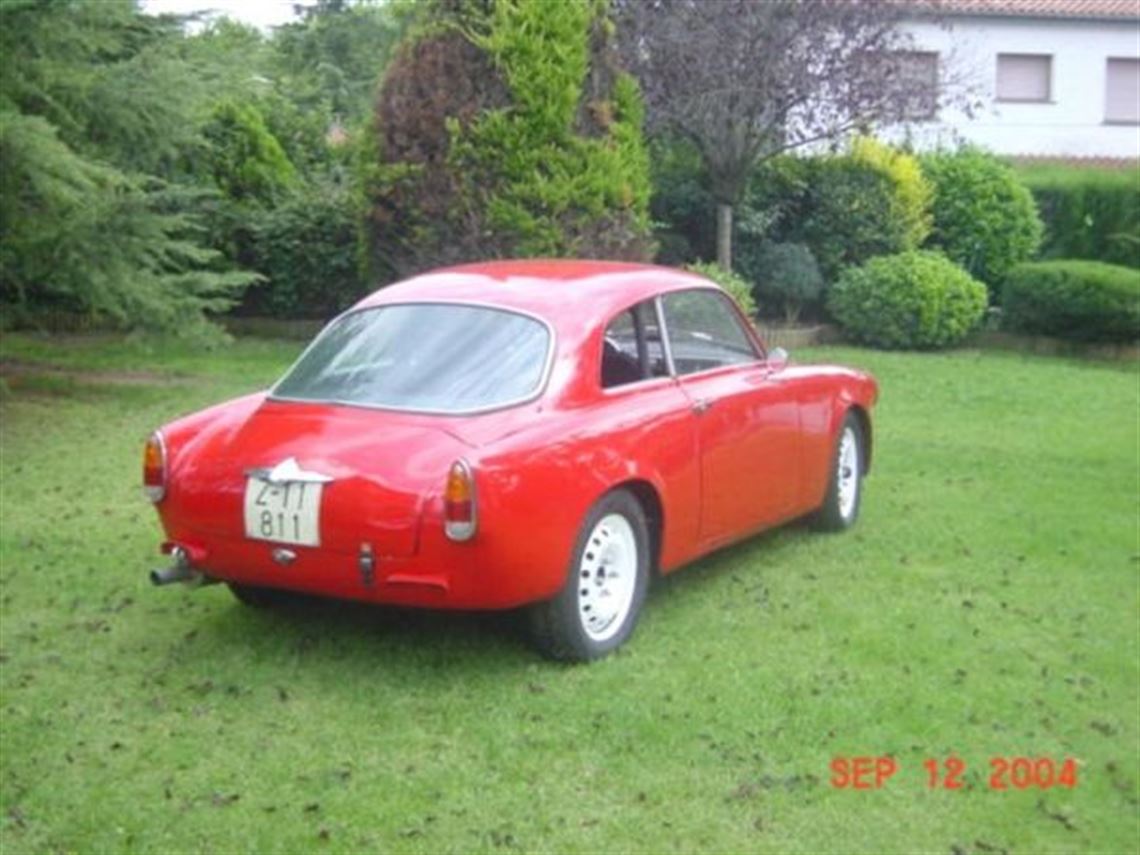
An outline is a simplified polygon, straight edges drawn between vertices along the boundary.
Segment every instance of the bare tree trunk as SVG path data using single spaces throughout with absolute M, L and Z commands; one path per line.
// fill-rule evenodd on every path
M 717 203 L 717 212 L 716 240 L 717 254 L 717 263 L 722 269 L 732 271 L 732 244 L 733 208 L 731 204 Z

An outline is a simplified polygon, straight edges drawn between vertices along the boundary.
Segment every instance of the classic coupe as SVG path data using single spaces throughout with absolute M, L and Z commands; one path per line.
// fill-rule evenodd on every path
M 242 603 L 261 606 L 284 590 L 387 604 L 444 609 L 526 609 L 536 647 L 552 658 L 577 661 L 599 658 L 626 642 L 635 627 L 652 575 L 672 572 L 702 555 L 784 522 L 810 515 L 821 529 L 844 530 L 857 519 L 872 448 L 870 413 L 878 388 L 869 375 L 843 367 L 791 365 L 782 349 L 769 350 L 726 292 L 700 276 L 661 267 L 608 262 L 539 260 L 482 263 L 437 270 L 381 289 L 331 321 L 273 388 L 218 405 L 166 424 L 149 438 L 144 453 L 143 489 L 159 513 L 172 565 L 150 575 L 155 584 L 225 582 Z

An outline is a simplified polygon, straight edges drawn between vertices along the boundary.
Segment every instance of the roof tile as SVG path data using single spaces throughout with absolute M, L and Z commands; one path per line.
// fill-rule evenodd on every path
M 917 1 L 916 6 L 934 6 L 934 11 L 950 15 L 970 15 L 1119 20 L 1140 20 L 1140 0 L 937 0 L 933 3 Z

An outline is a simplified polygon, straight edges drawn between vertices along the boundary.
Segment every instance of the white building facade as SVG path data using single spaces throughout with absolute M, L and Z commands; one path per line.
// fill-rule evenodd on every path
M 885 135 L 896 140 L 907 139 L 919 150 L 969 142 L 1003 155 L 1054 158 L 1140 159 L 1140 0 L 946 0 L 938 22 L 916 14 L 906 27 L 914 43 L 914 53 L 907 56 L 910 74 L 916 74 L 953 94 L 965 92 L 976 107 L 971 114 L 957 105 L 916 105 L 907 126 L 890 129 Z

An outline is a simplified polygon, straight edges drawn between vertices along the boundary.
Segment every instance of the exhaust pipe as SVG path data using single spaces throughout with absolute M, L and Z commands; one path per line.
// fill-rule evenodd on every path
M 210 580 L 205 575 L 191 567 L 188 554 L 184 548 L 176 546 L 171 553 L 175 563 L 172 567 L 158 569 L 151 571 L 149 577 L 152 584 L 158 586 L 181 582 L 193 585 L 207 584 Z
M 178 582 L 190 582 L 201 576 L 201 574 L 187 567 L 176 565 L 171 567 L 152 570 L 149 575 L 151 583 L 157 586 L 170 584 Z

